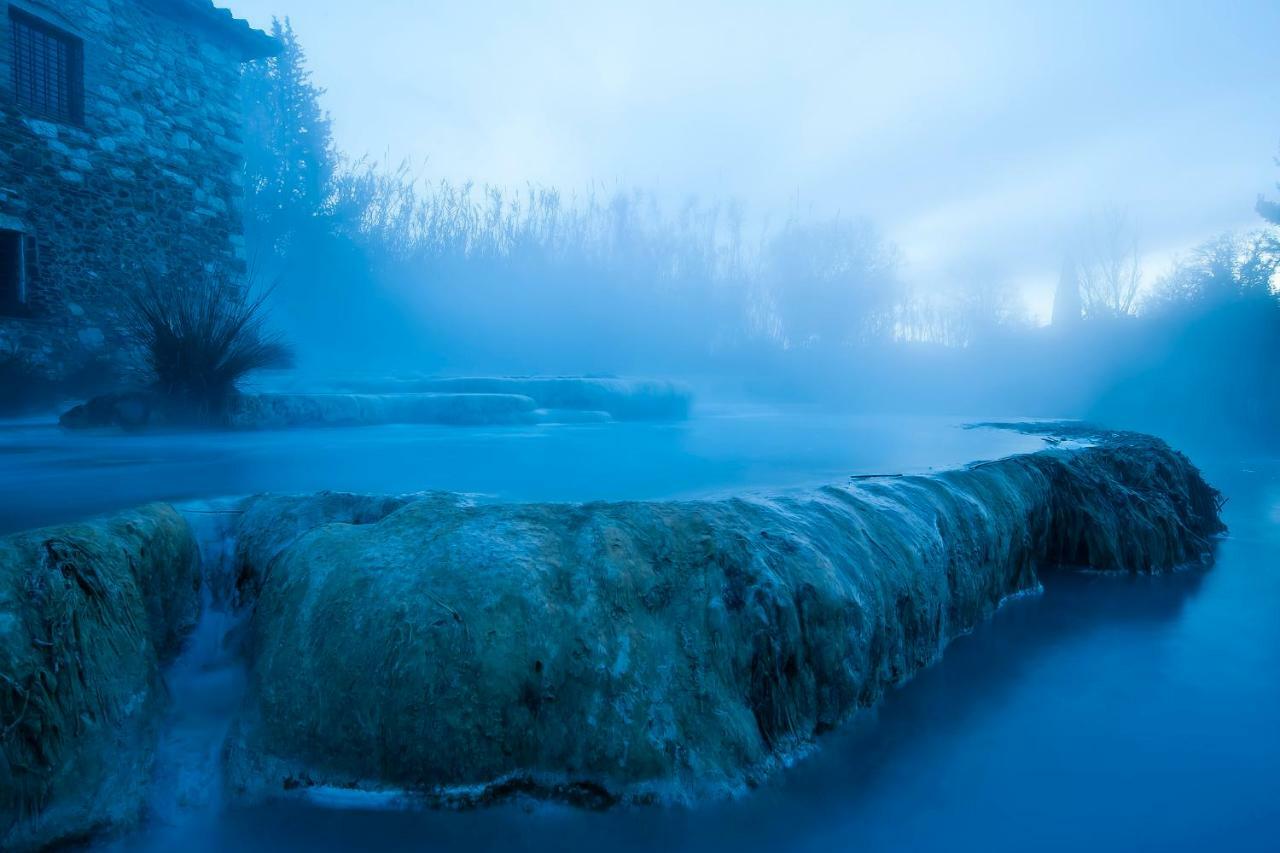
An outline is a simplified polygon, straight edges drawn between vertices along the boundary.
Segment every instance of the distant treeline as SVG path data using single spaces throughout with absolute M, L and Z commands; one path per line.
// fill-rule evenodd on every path
M 1011 287 L 978 274 L 943 297 L 912 292 L 901 283 L 897 250 L 866 221 L 792 216 L 750 227 L 738 206 L 691 201 L 672 207 L 641 191 L 597 191 L 572 197 L 537 185 L 518 191 L 426 180 L 413 169 L 340 156 L 300 46 L 287 21 L 274 25 L 285 52 L 246 71 L 248 224 L 253 262 L 260 276 L 276 280 L 277 318 L 294 337 L 303 364 L 322 371 L 375 372 L 667 373 L 726 378 L 748 393 L 857 406 L 866 410 L 902 409 L 981 415 L 1093 416 L 1157 429 L 1166 424 L 1234 427 L 1243 433 L 1271 436 L 1280 425 L 1280 303 L 1275 286 L 1279 249 L 1274 231 L 1219 237 L 1191 253 L 1164 279 L 1145 289 L 1127 223 L 1113 211 L 1095 223 L 1064 270 L 1053 326 L 1034 326 Z M 1258 210 L 1274 224 L 1278 208 L 1260 201 Z

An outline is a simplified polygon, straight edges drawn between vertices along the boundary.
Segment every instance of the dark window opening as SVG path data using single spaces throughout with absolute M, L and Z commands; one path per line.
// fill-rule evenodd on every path
M 24 236 L 21 232 L 5 230 L 0 230 L 0 314 L 25 314 L 27 307 L 27 285 Z
M 75 36 L 24 12 L 11 8 L 13 82 L 17 102 L 33 112 L 58 121 L 79 124 L 83 121 L 84 91 L 83 42 Z

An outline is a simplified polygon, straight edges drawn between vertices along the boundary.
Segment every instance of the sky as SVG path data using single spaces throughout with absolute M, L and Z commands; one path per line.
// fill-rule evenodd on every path
M 1047 318 L 1066 243 L 1091 214 L 1109 206 L 1129 212 L 1151 281 L 1190 245 L 1223 231 L 1257 226 L 1253 203 L 1280 180 L 1280 4 L 1270 0 L 1202 2 L 864 2 L 713 0 L 470 2 L 391 0 L 218 0 L 262 27 L 275 15 L 289 16 L 305 48 L 345 153 L 420 164 L 425 176 L 519 187 L 531 182 L 567 190 L 643 187 L 669 199 L 737 200 L 759 219 L 798 213 L 869 218 L 900 248 L 908 282 L 939 287 L 977 267 L 1019 286 L 1036 316 Z

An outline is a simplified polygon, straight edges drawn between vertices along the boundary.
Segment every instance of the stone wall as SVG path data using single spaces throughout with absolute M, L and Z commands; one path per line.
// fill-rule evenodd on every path
M 149 276 L 241 281 L 247 268 L 239 203 L 242 193 L 239 85 L 242 50 L 210 28 L 194 27 L 153 10 L 144 0 L 0 0 L 0 226 L 28 233 L 28 304 L 20 317 L 0 316 L 0 358 L 16 351 L 51 378 L 62 379 L 96 359 L 119 363 L 128 356 L 122 329 L 122 307 L 130 290 L 142 286 Z M 11 64 L 13 52 L 9 7 L 26 11 L 84 40 L 84 125 L 54 122 L 32 114 L 16 102 Z

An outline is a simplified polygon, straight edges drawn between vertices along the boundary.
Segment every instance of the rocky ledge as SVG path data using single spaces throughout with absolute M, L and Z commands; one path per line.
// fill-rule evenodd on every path
M 1152 573 L 1205 559 L 1219 531 L 1218 496 L 1186 458 L 1154 439 L 1119 435 L 1102 446 L 1053 449 L 933 475 L 860 479 L 802 494 L 684 502 L 474 505 L 452 495 L 397 499 L 334 495 L 251 500 L 242 519 L 236 560 L 238 589 L 254 609 L 249 623 L 250 696 L 228 745 L 228 778 L 237 793 L 254 797 L 317 788 L 354 788 L 449 804 L 484 802 L 516 792 L 593 804 L 716 795 L 748 785 L 939 656 L 948 641 L 990 615 L 1006 597 L 1039 587 L 1041 573 L 1059 566 Z
M 693 395 L 680 384 L 662 381 L 582 378 L 474 378 L 470 379 L 391 380 L 347 384 L 344 390 L 325 392 L 251 393 L 236 396 L 220 425 L 236 429 L 262 429 L 399 424 L 428 424 L 474 426 L 599 422 L 613 420 L 678 421 L 687 417 Z M 117 427 L 128 430 L 181 426 L 193 422 L 191 411 L 178 407 L 152 391 L 138 390 L 100 395 L 67 411 L 59 419 L 63 428 L 76 429 Z
M 554 412 L 602 412 L 617 420 L 630 421 L 662 421 L 687 419 L 692 405 L 692 392 L 685 386 L 674 381 L 610 377 L 456 377 L 452 378 L 417 378 L 349 381 L 341 384 L 342 391 L 371 394 L 405 393 L 515 395 L 534 399 L 538 408 Z

